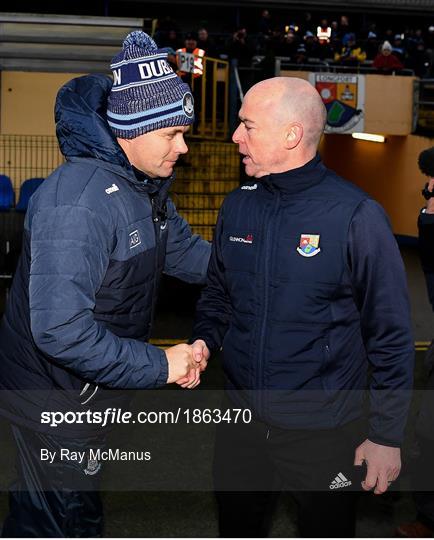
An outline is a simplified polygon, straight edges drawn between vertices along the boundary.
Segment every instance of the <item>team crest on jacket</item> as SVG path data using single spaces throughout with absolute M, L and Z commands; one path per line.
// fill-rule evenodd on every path
M 320 235 L 307 234 L 301 234 L 300 239 L 299 247 L 296 248 L 299 254 L 305 257 L 312 257 L 318 254 L 321 250 L 319 246 Z

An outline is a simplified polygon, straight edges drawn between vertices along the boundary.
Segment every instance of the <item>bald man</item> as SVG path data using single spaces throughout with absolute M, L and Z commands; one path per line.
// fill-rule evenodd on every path
M 305 537 L 347 537 L 355 535 L 355 507 L 358 491 L 371 490 L 376 494 L 384 493 L 400 473 L 400 449 L 412 385 L 413 347 L 404 267 L 387 218 L 381 207 L 365 193 L 324 166 L 316 150 L 326 123 L 326 110 L 316 90 L 306 81 L 294 78 L 274 78 L 255 85 L 246 95 L 239 114 L 240 124 L 232 137 L 243 157 L 246 172 L 252 179 L 227 196 L 219 213 L 206 285 L 199 303 L 193 337 L 195 348 L 207 360 L 211 351 L 223 348 L 223 366 L 226 377 L 226 407 L 232 411 L 217 429 L 214 469 L 221 536 L 267 536 L 276 493 L 283 489 L 293 492 L 297 502 L 299 534 Z M 250 409 L 253 421 L 240 422 L 233 409 Z M 369 412 L 365 415 L 364 398 L 369 388 Z

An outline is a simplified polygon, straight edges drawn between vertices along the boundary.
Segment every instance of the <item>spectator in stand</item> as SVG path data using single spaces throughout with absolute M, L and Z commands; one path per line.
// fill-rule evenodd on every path
M 197 43 L 198 39 L 196 34 L 192 32 L 185 35 L 184 47 L 177 50 L 177 53 L 187 53 L 194 54 L 194 68 L 193 73 L 180 71 L 179 70 L 178 74 L 183 80 L 187 82 L 191 85 L 192 81 L 192 78 L 197 78 L 203 75 L 203 59 L 205 55 L 205 51 L 199 48 Z
M 421 78 L 430 78 L 432 75 L 431 71 L 432 69 L 432 61 L 430 56 L 426 50 L 423 42 L 421 42 L 417 45 L 416 49 L 409 57 L 406 64 L 408 68 L 412 69 L 414 71 L 415 75 Z
M 276 56 L 289 57 L 292 62 L 295 58 L 296 53 L 299 46 L 299 41 L 296 35 L 293 31 L 289 31 L 288 33 L 284 34 L 275 48 L 275 52 Z
M 366 52 L 362 48 L 356 41 L 356 37 L 354 33 L 346 34 L 345 43 L 342 47 L 340 52 L 336 52 L 335 55 L 334 60 L 342 65 L 347 66 L 356 66 L 365 61 L 366 59 Z
M 392 48 L 392 53 L 403 63 L 404 63 L 406 56 L 406 51 L 403 40 L 403 36 L 400 34 L 396 34 L 393 41 Z
M 430 26 L 429 25 L 427 34 L 425 38 L 425 44 L 428 51 L 433 51 L 434 53 L 434 26 Z
M 202 26 L 197 32 L 198 38 L 197 43 L 197 47 L 204 50 L 207 57 L 218 58 L 218 53 L 216 45 L 214 41 L 209 37 L 208 30 Z
M 394 71 L 403 69 L 404 66 L 398 57 L 393 54 L 391 44 L 386 40 L 381 47 L 381 51 L 375 58 L 373 64 L 373 68 L 379 71 L 383 74 L 390 74 Z
M 261 16 L 258 27 L 258 33 L 264 35 L 262 36 L 267 36 L 271 37 L 272 33 L 272 21 L 271 16 L 268 10 L 264 9 L 261 14 Z
M 331 53 L 330 57 L 333 58 L 335 52 L 340 50 L 342 45 L 342 35 L 340 30 L 338 21 L 334 20 L 336 21 L 332 21 L 331 26 L 331 36 L 330 45 Z
M 338 21 L 335 20 L 331 22 L 331 41 L 335 40 L 336 41 L 341 41 L 342 36 L 339 28 L 339 24 Z
M 428 31 L 425 37 L 425 45 L 428 56 L 429 54 L 430 60 L 430 66 L 434 65 L 434 26 L 429 26 Z
M 407 34 L 406 32 L 406 37 L 405 41 L 408 54 L 411 56 L 414 54 L 417 49 L 417 47 L 420 43 L 424 44 L 423 33 L 421 28 L 414 30 L 410 29 Z
M 319 26 L 317 28 L 317 38 L 321 46 L 325 43 L 327 44 L 330 42 L 332 30 L 331 26 L 329 26 L 328 21 L 327 19 L 322 19 Z
M 176 52 L 180 46 L 180 40 L 178 36 L 177 30 L 171 29 L 166 32 L 162 32 L 159 34 L 158 41 L 159 48 L 166 51 L 168 55 L 167 59 L 172 68 L 176 71 L 177 69 L 177 61 Z
M 328 58 L 332 56 L 331 40 L 331 36 L 332 30 L 328 23 L 327 19 L 322 19 L 320 24 L 317 28 L 317 37 L 319 46 L 318 48 L 319 58 L 322 59 Z
M 309 12 L 305 12 L 304 15 L 304 19 L 301 25 L 301 29 L 302 35 L 309 31 L 312 32 L 314 29 L 314 25 L 312 19 L 312 14 Z
M 200 123 L 204 121 L 201 113 L 202 109 L 202 86 L 199 82 L 195 84 L 195 81 L 203 76 L 205 51 L 197 46 L 197 36 L 194 32 L 190 32 L 185 35 L 184 47 L 179 49 L 176 51 L 179 56 L 182 53 L 189 53 L 194 55 L 194 63 L 193 72 L 189 71 L 178 70 L 177 75 L 190 86 L 194 97 L 194 101 L 197 113 L 195 116 L 192 132 L 196 134 Z M 178 61 L 180 58 L 178 55 Z
M 379 48 L 380 50 L 379 43 L 377 38 L 377 34 L 371 31 L 369 31 L 367 38 L 365 47 L 366 49 L 367 60 L 374 60 L 379 53 Z
M 304 36 L 304 43 L 306 51 L 307 56 L 309 57 L 318 58 L 320 57 L 320 53 L 318 41 L 317 39 L 312 32 L 308 31 L 307 31 Z
M 178 24 L 169 16 L 163 18 L 158 20 L 158 26 L 154 37 L 155 41 L 160 48 L 169 47 L 175 50 L 175 52 L 180 45 L 181 41 L 178 34 L 179 30 Z
M 169 47 L 176 51 L 178 47 L 179 48 L 181 44 L 181 40 L 178 35 L 177 31 L 174 29 L 170 29 L 167 34 L 167 38 L 163 40 L 162 46 L 165 47 Z
M 239 67 L 246 67 L 250 66 L 252 58 L 254 51 L 249 39 L 248 40 L 247 31 L 245 27 L 241 27 L 234 33 L 227 47 L 230 60 L 237 59 Z
M 387 41 L 390 43 L 392 43 L 394 39 L 394 33 L 392 29 L 391 28 L 387 28 L 383 36 L 382 37 L 383 42 L 386 41 Z
M 296 64 L 306 64 L 308 63 L 308 59 L 305 45 L 301 44 L 298 48 L 296 52 L 295 57 L 294 59 Z
M 270 43 L 273 39 L 273 29 L 272 25 L 271 16 L 268 10 L 264 9 L 261 14 L 257 29 L 258 34 L 256 42 L 256 52 L 262 55 L 264 54 L 269 56 L 273 49 L 273 45 L 270 46 Z
M 343 14 L 340 18 L 340 30 L 342 38 L 345 34 L 353 33 L 351 28 L 348 16 L 344 15 Z

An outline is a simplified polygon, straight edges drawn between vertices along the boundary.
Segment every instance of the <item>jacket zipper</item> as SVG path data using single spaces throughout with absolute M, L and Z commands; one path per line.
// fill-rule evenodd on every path
M 149 335 L 151 331 L 153 323 L 155 306 L 156 302 L 157 294 L 156 288 L 159 260 L 159 249 L 161 237 L 161 229 L 159 225 L 160 221 L 156 211 L 154 199 L 152 196 L 149 196 L 151 204 L 152 210 L 152 218 L 154 226 L 155 238 L 155 257 L 154 274 L 153 283 L 152 298 L 150 318 L 148 330 L 147 334 L 149 340 Z
M 258 400 L 258 410 L 260 415 L 263 416 L 264 411 L 263 406 L 264 399 L 263 398 L 264 389 L 263 385 L 264 381 L 263 364 L 264 350 L 267 327 L 269 296 L 269 268 L 272 263 L 271 258 L 272 250 L 271 233 L 274 223 L 273 219 L 277 212 L 280 202 L 280 194 L 275 192 L 276 199 L 268 224 L 265 243 L 265 254 L 264 277 L 264 302 L 263 319 L 260 337 L 260 344 L 258 350 L 258 360 L 257 387 L 259 391 Z

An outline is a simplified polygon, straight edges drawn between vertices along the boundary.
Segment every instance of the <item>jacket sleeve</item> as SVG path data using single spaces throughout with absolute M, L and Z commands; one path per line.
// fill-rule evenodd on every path
M 192 233 L 188 223 L 177 212 L 173 203 L 169 198 L 168 203 L 168 215 L 167 219 L 168 235 L 164 272 L 167 274 L 180 279 L 189 283 L 193 283 L 204 284 L 211 250 L 211 244 L 204 240 L 198 235 Z
M 411 326 L 406 276 L 402 260 L 387 218 L 382 208 L 374 200 L 365 200 L 358 208 L 350 225 L 349 238 L 349 260 L 352 276 L 352 284 L 356 302 L 360 311 L 361 331 L 371 369 L 369 389 L 370 397 L 370 406 L 369 439 L 374 442 L 390 446 L 399 446 L 402 441 L 413 383 L 414 347 Z
M 105 326 L 94 319 L 95 296 L 101 285 L 108 266 L 112 240 L 109 226 L 91 210 L 77 206 L 61 206 L 41 210 L 33 216 L 31 224 L 31 260 L 29 294 L 31 328 L 35 344 L 57 364 L 72 371 L 76 375 L 88 381 L 112 388 L 153 388 L 166 384 L 168 372 L 167 359 L 163 350 L 137 340 L 121 338 L 110 332 Z
M 421 213 L 418 220 L 419 238 L 419 251 L 422 268 L 425 276 L 429 300 L 434 310 L 434 214 Z
M 228 292 L 225 281 L 225 270 L 222 255 L 223 206 L 222 206 L 219 216 L 214 234 L 212 246 L 211 256 L 208 268 L 206 285 L 202 291 L 201 295 L 196 308 L 196 313 L 194 326 L 190 342 L 200 339 L 204 340 L 210 350 L 216 350 L 221 348 L 224 337 L 228 329 L 232 314 L 232 308 Z

